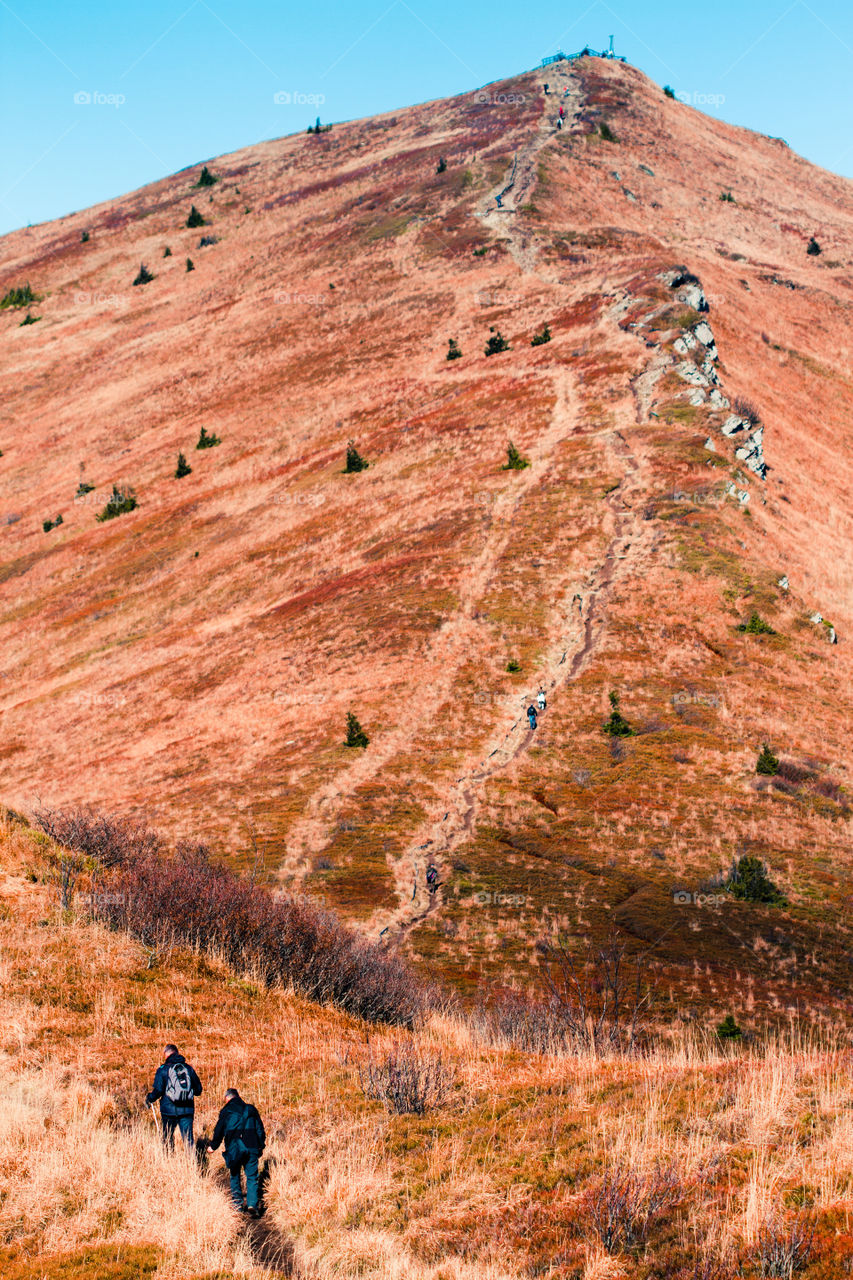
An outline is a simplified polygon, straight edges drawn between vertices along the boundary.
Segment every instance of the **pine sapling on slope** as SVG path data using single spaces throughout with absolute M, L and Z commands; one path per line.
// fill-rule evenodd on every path
M 132 282 L 134 286 L 144 285 L 154 280 L 155 276 L 148 270 L 145 264 L 141 264 L 140 269 L 136 277 Z
M 503 352 L 510 349 L 509 344 L 503 337 L 499 330 L 493 326 L 489 328 L 491 335 L 487 341 L 485 349 L 485 355 L 489 356 Z
M 366 470 L 370 464 L 361 456 L 352 440 L 347 443 L 345 473 L 348 474 L 357 473 Z
M 454 337 L 448 340 L 448 351 L 445 358 L 449 361 L 461 358 L 462 353 L 457 341 Z
M 777 774 L 779 770 L 779 760 L 772 752 L 768 744 L 764 743 L 756 764 L 756 773 L 760 775 L 769 776 L 773 776 Z
M 213 433 L 208 434 L 205 427 L 203 425 L 200 429 L 200 435 L 196 447 L 197 450 L 202 450 L 214 447 L 221 443 L 220 438 Z
M 546 322 L 541 330 L 535 334 L 531 342 L 531 346 L 538 346 L 550 342 L 552 337 L 549 325 Z
M 196 186 L 199 188 L 212 187 L 219 179 L 212 174 L 206 165 L 204 165 Z
M 611 691 L 609 697 L 611 713 L 608 719 L 602 726 L 605 733 L 612 737 L 624 737 L 633 736 L 635 731 L 621 713 L 619 703 L 619 694 L 615 691 Z
M 354 713 L 348 711 L 347 716 L 347 728 L 346 733 L 345 746 L 355 748 L 366 748 L 369 743 L 369 738 L 363 729 Z
M 179 452 L 175 477 L 176 479 L 180 479 L 191 473 L 192 469 L 188 463 L 183 452 Z
M 507 461 L 502 470 L 523 470 L 530 466 L 530 462 L 520 454 L 517 448 L 512 441 L 509 441 L 507 448 Z
M 185 223 L 187 228 L 196 228 L 207 224 L 205 220 L 194 204 L 193 205 Z

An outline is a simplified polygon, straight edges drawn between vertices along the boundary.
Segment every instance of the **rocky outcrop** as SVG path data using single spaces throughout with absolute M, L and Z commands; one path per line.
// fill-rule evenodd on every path
M 689 389 L 683 392 L 688 404 L 697 409 L 706 408 L 710 415 L 721 415 L 732 409 L 732 402 L 723 390 L 717 364 L 719 357 L 713 328 L 706 316 L 710 309 L 699 279 L 681 267 L 659 274 L 656 278 L 672 290 L 676 300 L 703 317 L 684 327 L 668 341 L 665 336 L 660 343 L 650 343 L 644 332 L 671 309 L 671 304 L 660 304 L 644 314 L 634 311 L 635 318 L 623 324 L 656 350 L 654 382 L 660 375 L 661 363 L 669 360 L 672 370 Z M 764 480 L 767 469 L 763 451 L 764 428 L 756 414 L 729 413 L 722 422 L 709 417 L 708 425 L 716 428 L 734 445 L 734 457 L 746 469 Z M 732 485 L 729 490 L 743 503 L 748 501 L 749 493 Z M 705 447 L 714 452 L 713 437 L 709 436 Z M 625 315 L 631 308 L 630 300 L 620 315 Z M 632 300 L 635 304 L 652 301 L 640 298 Z M 678 317 L 681 323 L 691 318 L 687 315 Z M 634 380 L 635 386 L 642 382 L 644 375 Z M 652 404 L 646 404 L 646 412 L 651 412 Z M 654 384 L 650 381 L 646 398 Z

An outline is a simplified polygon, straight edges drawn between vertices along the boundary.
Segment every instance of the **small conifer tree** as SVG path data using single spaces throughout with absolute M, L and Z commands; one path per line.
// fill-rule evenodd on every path
M 454 337 L 448 340 L 448 351 L 445 358 L 449 361 L 461 358 L 462 353 L 457 341 Z
M 217 177 L 212 174 L 206 164 L 202 170 L 196 186 L 200 188 L 211 187 L 218 181 Z
M 666 97 L 674 100 L 676 96 L 675 92 L 670 85 L 666 85 L 663 90 Z
M 611 708 L 611 714 L 603 726 L 603 731 L 610 736 L 616 738 L 633 736 L 635 732 L 620 711 L 619 694 L 615 691 L 610 691 L 609 700 Z
M 81 243 L 85 243 L 89 242 L 90 238 L 90 234 L 88 230 L 83 230 L 81 234 Z
M 546 322 L 541 330 L 535 334 L 531 341 L 531 346 L 537 346 L 550 342 L 552 337 L 549 325 Z
M 186 225 L 187 228 L 195 228 L 206 225 L 205 219 L 193 203 L 190 213 L 187 218 Z
M 176 479 L 180 479 L 191 473 L 192 469 L 188 463 L 183 452 L 179 452 L 175 477 Z
M 345 744 L 347 747 L 358 748 L 366 748 L 369 743 L 369 738 L 363 729 L 354 713 L 348 711 L 347 716 L 347 726 Z
M 136 277 L 132 282 L 134 286 L 144 285 L 154 280 L 155 276 L 148 270 L 145 264 L 141 264 L 139 272 Z
M 441 174 L 445 172 L 447 168 L 447 164 L 445 159 L 442 155 L 439 159 L 439 161 L 436 172 L 439 174 Z
M 723 887 L 735 898 L 739 900 L 775 905 L 784 903 L 784 897 L 770 879 L 764 862 L 756 855 L 744 855 L 735 862 Z
M 208 433 L 203 425 L 200 430 L 200 435 L 196 447 L 197 450 L 202 450 L 214 447 L 221 443 L 220 438 L 213 433 Z
M 345 473 L 349 474 L 356 473 L 366 470 L 370 464 L 361 456 L 352 440 L 347 443 Z
M 521 455 L 512 441 L 509 441 L 507 447 L 507 461 L 502 469 L 519 471 L 525 469 L 530 466 L 530 462 Z
M 717 1027 L 717 1035 L 721 1040 L 728 1041 L 739 1040 L 742 1036 L 742 1032 L 735 1020 L 733 1015 L 730 1012 Z
M 190 272 L 194 270 L 194 264 L 192 260 L 187 256 L 186 263 L 186 272 Z
M 167 245 L 164 249 L 163 256 L 165 258 L 172 256 L 172 252 L 171 248 Z
M 811 256 L 816 256 L 822 253 L 821 248 L 815 237 L 812 236 L 807 247 L 807 254 Z
M 772 752 L 768 744 L 764 743 L 756 764 L 756 773 L 760 775 L 770 776 L 777 775 L 779 768 L 779 760 Z
M 488 340 L 485 349 L 486 357 L 509 350 L 509 343 L 504 339 L 499 330 L 493 326 L 489 328 L 491 335 Z

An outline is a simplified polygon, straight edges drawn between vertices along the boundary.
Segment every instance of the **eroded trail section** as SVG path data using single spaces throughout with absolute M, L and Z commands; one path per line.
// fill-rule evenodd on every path
M 395 870 L 402 906 L 380 924 L 382 936 L 388 940 L 402 939 L 440 904 L 440 890 L 431 894 L 426 883 L 426 865 L 431 862 L 438 868 L 440 882 L 446 878 L 454 851 L 474 834 L 487 784 L 532 747 L 543 729 L 529 730 L 523 708 L 497 742 L 487 749 L 483 759 L 454 784 L 444 803 L 443 812 L 417 834 L 406 857 L 397 861 Z M 563 643 L 550 655 L 542 684 L 551 705 L 579 675 L 595 652 L 606 629 L 607 602 L 613 584 L 624 574 L 652 556 L 654 534 L 630 500 L 642 462 L 617 430 L 602 436 L 605 447 L 623 469 L 623 479 L 607 496 L 611 529 L 604 557 L 588 579 L 585 597 L 566 602 L 572 625 Z
M 430 892 L 425 871 L 431 862 L 438 870 L 439 884 L 446 879 L 454 850 L 474 834 L 487 783 L 530 749 L 538 732 L 529 729 L 524 709 L 525 698 L 508 727 L 485 748 L 484 758 L 455 782 L 435 816 L 415 835 L 405 856 L 392 860 L 400 907 L 375 919 L 380 936 L 391 942 L 406 937 L 440 902 L 441 890 Z M 619 431 L 599 433 L 623 477 L 607 497 L 611 527 L 607 547 L 601 563 L 588 573 L 583 596 L 575 592 L 556 610 L 569 619 L 568 630 L 547 660 L 542 685 L 550 701 L 583 671 L 604 630 L 606 599 L 623 560 L 633 552 L 635 556 L 651 540 L 650 532 L 625 499 L 641 463 Z M 523 209 L 536 187 L 540 154 L 556 133 L 554 114 L 562 104 L 567 129 L 580 112 L 580 94 L 572 78 L 564 72 L 535 135 L 516 156 L 507 178 L 481 204 L 478 215 L 483 223 L 503 239 L 520 270 L 559 288 L 562 282 L 541 262 L 535 238 L 525 227 Z M 551 432 L 558 440 L 570 436 L 578 415 L 570 407 L 569 370 L 558 367 L 550 371 L 555 393 Z

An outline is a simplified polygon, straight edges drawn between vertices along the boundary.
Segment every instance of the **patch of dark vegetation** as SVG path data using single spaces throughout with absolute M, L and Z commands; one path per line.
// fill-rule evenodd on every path
M 518 471 L 530 467 L 530 461 L 522 456 L 512 441 L 509 441 L 507 447 L 507 460 L 502 469 Z
M 485 349 L 485 356 L 491 356 L 506 351 L 510 349 L 510 345 L 503 337 L 499 330 L 493 326 L 489 328 L 491 335 L 487 341 Z
M 547 321 L 539 332 L 535 334 L 531 341 L 531 346 L 537 346 L 545 344 L 551 341 L 552 335 Z
M 757 856 L 747 854 L 734 861 L 728 876 L 722 887 L 735 898 L 742 901 L 772 905 L 782 905 L 786 901 L 783 895 L 770 879 L 765 863 Z
M 85 857 L 89 874 L 88 904 L 91 915 L 114 929 L 126 931 L 150 948 L 167 949 L 180 944 L 220 958 L 241 974 L 247 974 L 269 986 L 292 987 L 297 993 L 322 1004 L 332 1004 L 359 1018 L 410 1027 L 418 1021 L 427 1004 L 427 991 L 398 957 L 346 928 L 332 913 L 298 898 L 271 894 L 265 888 L 215 862 L 205 844 L 184 841 L 169 853 L 160 837 L 143 822 L 84 812 L 41 809 L 34 816 L 35 823 L 53 839 Z
M 636 732 L 621 713 L 619 694 L 615 691 L 610 691 L 609 698 L 611 713 L 602 726 L 604 733 L 614 738 L 621 738 L 633 736 Z
M 742 633 L 753 635 L 776 635 L 775 630 L 760 616 L 758 612 L 753 611 L 748 619 L 744 622 L 737 625 L 736 630 Z
M 347 716 L 347 724 L 345 742 L 345 746 L 352 748 L 366 748 L 369 744 L 369 738 L 354 713 L 348 711 Z
M 60 512 L 54 520 L 47 519 L 43 521 L 42 527 L 44 532 L 49 532 L 63 523 L 63 518 Z
M 121 487 L 114 484 L 111 495 L 102 512 L 95 517 L 98 522 L 104 522 L 134 510 L 138 505 L 134 490 L 127 486 Z
M 23 307 L 42 300 L 40 296 L 34 293 L 29 282 L 23 286 L 11 287 L 0 301 L 0 309 L 13 309 Z
M 200 429 L 199 439 L 195 447 L 198 451 L 211 448 L 218 446 L 221 442 L 220 438 L 212 432 L 209 434 L 203 425 Z
M 207 224 L 203 216 L 193 203 L 185 224 L 187 228 L 193 229 Z
M 360 473 L 368 468 L 370 464 L 359 452 L 352 440 L 347 443 L 346 458 L 344 472 L 348 474 Z
M 146 284 L 154 280 L 155 278 L 154 274 L 148 270 L 144 263 L 140 265 L 139 272 L 132 282 L 134 286 L 138 286 Z
M 451 361 L 462 357 L 462 352 L 456 339 L 452 338 L 448 340 L 448 350 L 446 356 L 446 360 Z
M 197 183 L 195 184 L 196 188 L 204 188 L 214 186 L 219 179 L 211 173 L 207 165 L 203 167 Z

